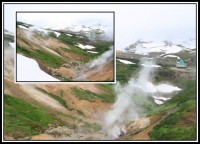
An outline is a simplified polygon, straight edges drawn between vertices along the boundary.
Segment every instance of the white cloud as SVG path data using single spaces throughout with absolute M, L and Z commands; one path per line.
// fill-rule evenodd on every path
M 129 45 L 134 41 L 139 39 L 160 40 L 167 40 L 195 38 L 196 28 L 196 9 L 195 4 L 83 4 L 39 4 L 35 5 L 31 4 L 10 4 L 5 6 L 5 28 L 12 32 L 16 31 L 15 30 L 15 12 L 18 11 L 115 11 L 115 34 L 116 48 L 121 49 Z M 68 19 L 63 16 L 59 17 L 51 14 L 46 18 L 50 18 L 49 23 L 56 25 L 56 21 L 59 21 L 59 23 L 66 24 L 70 23 L 75 20 L 73 16 Z M 38 14 L 35 18 L 31 16 L 25 16 L 24 19 L 28 21 L 29 20 L 36 20 L 37 17 L 37 23 L 42 24 L 44 20 L 44 16 Z M 95 21 L 101 19 L 106 23 L 112 20 L 111 19 L 102 14 L 91 18 Z M 92 17 L 85 16 L 80 16 L 79 22 L 87 23 L 87 20 Z

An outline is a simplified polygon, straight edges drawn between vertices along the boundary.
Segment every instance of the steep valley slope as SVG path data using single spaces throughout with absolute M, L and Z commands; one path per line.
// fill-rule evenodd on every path
M 69 35 L 68 32 L 63 31 L 59 31 L 60 35 L 58 37 L 54 34 L 59 32 L 58 31 L 35 29 L 31 26 L 24 23 L 18 22 L 17 25 L 17 53 L 36 60 L 42 70 L 56 78 L 62 81 L 114 81 L 114 60 L 113 55 L 108 56 L 108 61 L 97 66 L 91 67 L 90 68 L 90 64 L 94 59 L 99 57 L 105 52 L 113 45 L 112 41 L 101 40 L 97 41 L 90 40 L 87 36 L 80 36 L 80 34 L 74 33 Z M 84 49 L 80 48 L 82 44 L 89 47 Z M 107 72 L 107 76 L 102 76 L 103 72 Z M 94 45 L 90 51 L 89 45 Z M 80 74 L 85 76 L 80 78 Z M 46 33 L 42 32 L 44 31 L 49 31 Z M 81 45 L 79 48 L 78 44 Z
M 109 139 L 106 134 L 102 129 L 102 123 L 104 120 L 105 113 L 111 108 L 116 98 L 116 94 L 113 88 L 113 85 L 105 84 L 16 84 L 14 81 L 14 50 L 9 44 L 10 38 L 6 38 L 4 42 L 4 89 L 3 93 L 4 107 L 4 118 L 3 139 L 6 140 L 107 140 Z M 154 82 L 158 83 L 164 81 L 169 81 L 182 89 L 183 90 L 173 95 L 173 97 L 162 105 L 156 105 L 151 97 L 149 101 L 151 105 L 144 103 L 145 115 L 136 120 L 131 120 L 127 123 L 120 126 L 125 128 L 126 132 L 121 134 L 116 140 L 184 140 L 196 140 L 196 107 L 196 76 L 195 71 L 175 69 L 170 67 L 166 67 L 164 68 L 160 68 L 155 74 Z M 122 84 L 126 83 L 130 77 L 138 72 L 139 64 L 135 65 L 128 65 L 121 62 L 117 61 L 117 78 Z M 10 36 L 12 40 L 14 37 Z M 182 74 L 179 73 L 183 70 Z

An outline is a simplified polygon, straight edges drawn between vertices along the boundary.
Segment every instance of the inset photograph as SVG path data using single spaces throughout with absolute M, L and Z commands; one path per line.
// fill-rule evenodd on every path
M 114 30 L 114 12 L 42 12 L 17 12 L 16 15 L 16 82 L 93 82 L 115 82 L 115 75 Z

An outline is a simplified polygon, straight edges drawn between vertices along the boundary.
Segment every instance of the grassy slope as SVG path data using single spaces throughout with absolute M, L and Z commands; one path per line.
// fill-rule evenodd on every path
M 184 119 L 180 118 L 190 113 L 192 109 L 196 109 L 196 82 L 193 80 L 191 80 L 179 79 L 176 78 L 170 81 L 182 88 L 182 91 L 178 93 L 171 99 L 164 104 L 156 108 L 151 114 L 158 113 L 160 113 L 170 108 L 178 109 L 175 113 L 171 114 L 165 118 L 162 122 L 152 129 L 154 130 L 150 132 L 151 133 L 149 133 L 152 140 L 195 140 L 196 138 L 196 123 L 194 122 L 190 122 L 189 124 L 185 125 L 180 125 L 180 123 L 184 123 Z
M 68 108 L 66 101 L 61 97 L 48 92 L 45 90 L 41 88 L 37 87 L 37 91 L 38 90 L 44 93 L 49 95 L 51 97 L 57 101 L 66 108 Z
M 55 117 L 55 115 L 48 110 L 29 103 L 21 99 L 13 97 L 10 96 L 5 94 L 4 97 L 4 134 L 8 134 L 13 136 L 15 138 L 21 138 L 25 136 L 28 136 L 38 134 L 42 132 L 44 132 L 44 130 L 48 128 L 48 124 L 50 123 L 52 124 L 65 125 L 66 123 Z
M 138 71 L 139 66 L 136 64 L 125 64 L 121 62 L 120 63 L 117 59 L 116 64 L 116 70 L 117 68 L 116 75 L 116 80 L 122 83 L 126 83 L 130 78 L 132 76 Z
M 53 55 L 41 50 L 30 51 L 17 45 L 17 53 L 21 53 L 28 57 L 30 57 L 40 61 L 44 64 L 48 66 L 49 67 L 57 68 L 61 66 L 61 65 L 65 63 L 65 60 L 57 56 Z
M 85 36 L 80 37 L 75 35 L 76 34 L 72 34 L 72 36 L 69 36 L 62 32 L 61 33 L 58 38 L 56 36 L 54 32 L 50 32 L 47 34 L 51 37 L 56 38 L 62 42 L 68 45 L 71 49 L 67 49 L 59 48 L 61 49 L 65 51 L 65 52 L 72 53 L 80 54 L 86 56 L 86 57 L 81 60 L 82 62 L 86 63 L 96 58 L 103 53 L 108 50 L 111 45 L 114 45 L 110 42 L 103 41 L 99 42 L 92 42 L 92 45 L 96 47 L 92 50 L 99 52 L 95 54 L 93 53 L 89 53 L 85 50 L 75 46 L 75 44 L 80 43 L 85 45 L 89 43 L 91 43 L 91 41 Z M 60 66 L 64 63 L 67 62 L 61 58 L 48 53 L 48 52 L 43 51 L 39 50 L 33 51 L 29 51 L 21 47 L 17 46 L 17 52 L 18 52 L 22 53 L 28 57 L 35 58 L 33 59 L 39 60 L 46 65 L 52 67 L 56 68 Z M 17 25 L 30 26 L 29 24 L 27 25 L 21 22 L 17 22 Z M 56 51 L 59 52 L 59 50 Z
M 191 112 L 192 109 L 196 108 L 196 82 L 193 80 L 189 80 L 177 78 L 171 78 L 173 71 L 168 69 L 168 67 L 164 67 L 163 72 L 157 72 L 154 78 L 154 82 L 158 83 L 163 81 L 167 81 L 181 88 L 183 90 L 178 93 L 170 100 L 168 101 L 164 104 L 160 106 L 154 106 L 152 109 L 152 105 L 149 100 L 145 101 L 148 103 L 144 103 L 144 108 L 148 115 L 159 114 L 171 108 L 176 108 L 179 110 L 174 113 L 168 116 L 158 125 L 150 132 L 150 136 L 152 140 L 192 140 L 196 139 L 196 127 L 195 123 L 191 123 L 190 125 L 182 126 L 179 125 L 181 124 L 183 115 L 186 115 Z M 126 83 L 132 75 L 136 74 L 138 70 L 139 67 L 136 65 L 127 65 L 117 61 L 116 66 L 117 70 L 116 75 L 117 73 L 117 80 L 121 82 L 122 83 Z M 137 101 L 139 100 L 138 98 Z
M 109 49 L 109 48 L 112 44 L 109 42 L 105 42 L 107 41 L 103 42 L 102 41 L 100 42 L 95 42 L 92 44 L 95 48 L 91 50 L 99 52 L 95 54 L 94 53 L 90 53 L 86 52 L 86 50 L 80 48 L 75 46 L 76 43 L 80 43 L 84 45 L 87 45 L 85 44 L 90 43 L 89 39 L 87 37 L 83 37 L 81 38 L 74 35 L 70 36 L 66 35 L 65 33 L 61 33 L 61 34 L 58 38 L 59 40 L 68 45 L 71 49 L 72 50 L 64 49 L 66 52 L 73 53 L 75 53 L 82 54 L 86 56 L 82 61 L 83 62 L 89 62 L 89 61 L 94 59 L 96 58 L 103 53 Z
M 98 99 L 99 100 L 107 102 L 114 102 L 115 96 L 114 92 L 112 88 L 113 87 L 105 86 L 103 86 L 107 88 L 103 88 L 107 91 L 106 92 L 105 94 L 96 94 L 88 90 L 84 90 L 80 88 L 73 87 L 72 89 L 72 93 L 77 97 L 78 97 L 79 100 L 84 100 L 93 101 Z

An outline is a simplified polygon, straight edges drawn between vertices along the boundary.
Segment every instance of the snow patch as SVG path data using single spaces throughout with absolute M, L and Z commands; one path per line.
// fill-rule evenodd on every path
M 170 99 L 172 98 L 168 98 L 162 97 L 152 96 L 153 98 L 159 100 L 159 99 L 165 101 L 169 100 Z
M 141 64 L 142 66 L 149 67 L 160 67 L 162 66 L 156 65 L 151 65 Z
M 125 60 L 120 59 L 116 59 L 119 61 L 125 64 L 135 64 L 135 63 Z
M 49 75 L 40 69 L 38 63 L 34 60 L 29 58 L 22 55 L 17 54 L 17 81 L 60 81 L 55 78 Z
M 60 34 L 59 32 L 55 32 L 54 30 L 54 33 L 56 34 L 57 38 Z
M 72 37 L 70 36 L 74 36 L 70 34 L 66 34 L 66 35 Z
M 179 59 L 181 58 L 175 55 L 167 55 L 165 56 L 164 57 L 164 58 L 169 57 L 175 57 Z
M 184 50 L 184 48 L 180 46 L 177 45 L 181 45 L 186 47 L 186 46 L 186 44 L 191 45 L 186 48 L 190 48 L 195 46 L 194 45 L 189 43 L 192 43 L 192 41 L 190 42 L 186 41 L 184 45 L 183 41 L 181 44 L 174 44 L 172 43 L 171 45 L 167 45 L 163 42 L 157 42 L 151 41 L 153 42 L 137 42 L 135 43 L 133 48 L 129 50 L 131 51 L 135 53 L 135 54 L 144 55 L 148 55 L 149 53 L 160 52 L 164 52 L 165 54 L 176 53 L 180 52 L 180 51 Z M 165 55 L 163 54 L 159 56 Z
M 93 53 L 97 53 L 99 52 L 93 51 L 88 51 L 86 52 Z
M 74 45 L 82 49 L 91 49 L 96 48 L 94 46 L 86 45 L 82 45 L 84 44 L 76 43 L 79 45 Z
M 156 90 L 157 88 L 158 92 L 169 93 L 175 91 L 180 91 L 181 89 L 177 87 L 172 86 L 167 84 L 163 84 L 156 86 Z
M 154 102 L 159 105 L 162 105 L 164 103 L 162 101 L 155 99 L 154 98 Z
M 156 47 L 160 47 L 165 45 L 165 43 L 161 41 L 162 42 L 156 41 L 152 41 L 154 42 L 143 43 L 143 45 L 142 43 L 143 47 L 150 48 Z
M 149 93 L 153 93 L 157 92 L 157 90 L 154 84 L 150 82 L 146 82 L 145 84 L 144 82 L 141 88 L 142 89 L 146 92 Z

